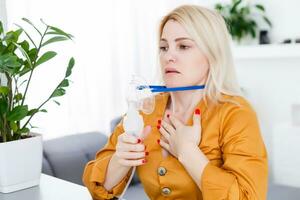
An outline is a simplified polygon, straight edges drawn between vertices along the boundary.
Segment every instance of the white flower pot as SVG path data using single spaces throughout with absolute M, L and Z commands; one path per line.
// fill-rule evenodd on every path
M 0 193 L 8 193 L 27 188 L 34 186 L 39 185 L 42 166 L 42 136 L 38 134 L 33 134 L 33 137 L 4 143 L 0 143 Z

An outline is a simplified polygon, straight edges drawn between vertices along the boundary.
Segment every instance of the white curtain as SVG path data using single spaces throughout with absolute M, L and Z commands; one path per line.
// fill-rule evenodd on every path
M 6 0 L 7 12 L 7 24 L 9 29 L 15 28 L 14 23 L 23 24 L 21 18 L 26 17 L 39 26 L 41 17 L 46 23 L 59 27 L 75 36 L 74 42 L 66 42 L 51 46 L 50 49 L 58 52 L 58 56 L 48 63 L 39 67 L 33 76 L 31 87 L 28 94 L 28 103 L 31 107 L 35 107 L 48 96 L 50 92 L 63 77 L 69 57 L 75 56 L 76 62 L 71 78 L 73 82 L 67 90 L 67 94 L 61 98 L 57 99 L 62 105 L 58 107 L 53 101 L 45 105 L 49 113 L 36 115 L 33 121 L 33 125 L 40 127 L 33 131 L 42 133 L 45 139 L 76 133 L 92 131 L 101 131 L 109 135 L 109 123 L 111 119 L 126 112 L 125 90 L 132 74 L 139 74 L 149 81 L 153 82 L 158 72 L 157 59 L 157 30 L 159 21 L 163 15 L 178 5 L 189 3 L 203 5 L 211 5 L 212 1 L 172 0 L 163 1 L 159 0 L 87 0 L 83 1 L 59 0 Z

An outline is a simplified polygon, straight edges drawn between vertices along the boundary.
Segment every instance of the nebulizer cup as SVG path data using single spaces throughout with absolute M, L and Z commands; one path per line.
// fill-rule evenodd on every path
M 141 113 L 142 112 L 145 114 L 150 114 L 153 112 L 155 105 L 155 101 L 153 93 L 144 79 L 138 76 L 134 75 L 128 87 L 127 92 L 126 101 L 127 99 L 128 108 L 127 112 L 123 120 L 123 126 L 125 133 L 133 135 L 137 137 L 140 137 L 142 133 L 144 128 L 144 124 L 143 117 Z M 131 181 L 136 169 L 134 166 L 131 175 L 125 188 L 119 198 L 121 200 L 126 191 L 128 186 Z

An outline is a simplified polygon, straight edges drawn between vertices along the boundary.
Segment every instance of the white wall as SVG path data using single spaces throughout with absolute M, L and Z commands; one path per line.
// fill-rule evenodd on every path
M 5 29 L 6 27 L 6 21 L 7 23 L 6 16 L 6 4 L 5 0 L 0 0 L 0 19 L 2 22 Z
M 273 162 L 277 155 L 274 154 L 274 148 L 281 149 L 281 151 L 289 151 L 289 146 L 285 145 L 277 145 L 276 148 L 273 144 L 274 136 L 274 131 L 283 124 L 291 124 L 291 108 L 292 104 L 300 104 L 300 56 L 292 58 L 291 57 L 281 58 L 277 57 L 271 58 L 250 58 L 236 59 L 237 73 L 241 85 L 245 90 L 248 98 L 256 110 L 259 118 L 263 136 L 268 149 L 270 165 L 271 165 L 271 177 L 273 177 Z M 299 146 L 297 151 L 290 152 L 286 158 L 286 160 L 282 160 L 282 163 L 292 159 L 297 159 L 300 146 Z M 287 137 L 291 138 L 294 133 L 290 133 L 284 131 L 281 136 L 275 136 L 278 137 L 282 137 L 282 141 Z

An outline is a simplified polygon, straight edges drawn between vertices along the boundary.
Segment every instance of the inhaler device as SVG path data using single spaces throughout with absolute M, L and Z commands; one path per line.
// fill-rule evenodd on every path
M 153 112 L 155 105 L 155 100 L 150 88 L 145 84 L 145 80 L 137 76 L 133 76 L 128 88 L 127 95 L 128 110 L 123 120 L 123 127 L 125 131 L 127 134 L 131 134 L 137 137 L 139 137 L 142 132 L 144 127 L 144 123 L 142 115 L 141 116 L 140 111 L 144 112 L 145 114 L 149 114 Z M 129 185 L 136 170 L 136 167 L 133 167 L 133 169 L 131 175 L 125 188 L 119 198 L 121 200 L 126 200 L 122 198 L 126 191 L 128 186 Z M 141 90 L 140 86 L 144 86 Z

